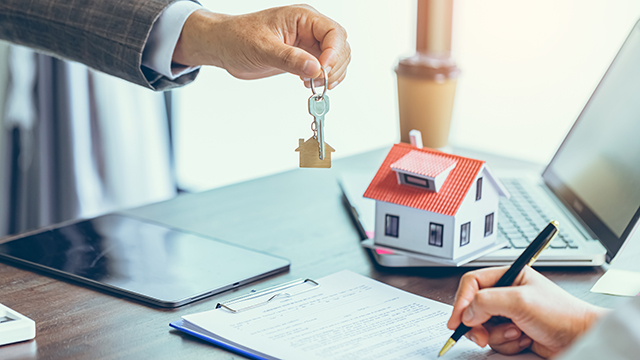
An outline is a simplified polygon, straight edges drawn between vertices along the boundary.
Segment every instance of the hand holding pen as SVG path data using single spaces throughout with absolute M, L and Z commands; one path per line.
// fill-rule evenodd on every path
M 489 345 L 498 352 L 505 354 L 516 354 L 528 348 L 542 357 L 548 357 L 558 353 L 565 349 L 596 320 L 608 310 L 594 306 L 574 297 L 528 266 L 524 266 L 512 282 L 512 286 L 496 288 L 497 281 L 505 275 L 505 267 L 483 269 L 470 272 L 464 275 L 459 286 L 452 315 L 447 325 L 452 330 L 458 328 L 462 321 L 472 329 L 465 335 L 482 347 Z M 497 316 L 504 317 L 511 321 L 497 323 L 489 319 Z

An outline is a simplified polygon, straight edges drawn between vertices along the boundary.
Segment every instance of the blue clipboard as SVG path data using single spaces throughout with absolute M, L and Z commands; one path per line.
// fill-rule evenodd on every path
M 172 322 L 169 325 L 173 328 L 213 344 L 224 349 L 252 359 L 261 360 L 269 360 L 269 359 L 258 355 L 253 353 L 250 353 L 231 344 L 218 339 L 213 338 L 206 335 L 183 326 L 183 319 L 178 321 Z

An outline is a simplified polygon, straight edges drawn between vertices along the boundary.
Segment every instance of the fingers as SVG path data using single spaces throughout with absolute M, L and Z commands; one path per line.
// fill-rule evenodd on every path
M 319 61 L 314 56 L 302 49 L 282 43 L 274 42 L 271 49 L 266 54 L 266 65 L 306 78 L 316 77 L 321 71 Z
M 298 22 L 297 40 L 290 44 L 282 43 L 273 44 L 273 48 L 268 49 L 269 56 L 268 65 L 300 76 L 306 87 L 310 87 L 309 78 L 315 78 L 314 85 L 323 86 L 324 82 L 320 64 L 326 69 L 329 77 L 327 82 L 330 89 L 334 88 L 345 78 L 346 70 L 351 58 L 349 45 L 346 41 L 346 32 L 339 24 L 310 8 L 300 6 L 299 10 L 306 14 Z
M 523 334 L 518 338 L 514 340 L 502 343 L 503 344 L 493 344 L 489 343 L 492 349 L 500 353 L 507 355 L 513 355 L 517 354 L 530 347 L 533 341 L 528 336 Z
M 466 308 L 472 301 L 479 290 L 491 286 L 497 282 L 507 269 L 507 267 L 497 267 L 472 271 L 467 273 L 461 278 L 459 287 L 456 293 L 453 312 L 447 324 L 448 328 L 454 330 L 462 321 L 462 314 Z
M 326 68 L 330 68 L 334 70 L 329 73 L 329 88 L 333 88 L 343 80 L 346 72 L 346 68 L 350 61 L 351 57 L 351 51 L 349 43 L 347 41 L 347 33 L 345 29 L 333 20 L 319 13 L 310 7 L 307 21 L 303 21 L 301 26 L 311 26 L 311 33 L 313 37 L 319 44 L 319 48 L 321 52 L 318 58 L 319 62 Z
M 350 46 L 346 40 L 346 31 L 339 26 L 339 30 L 333 30 L 328 33 L 321 42 L 321 46 L 322 52 L 319 58 L 320 63 L 335 70 L 329 74 L 329 83 L 330 88 L 337 86 L 343 79 L 348 65 L 351 59 L 351 55 Z
M 471 327 L 480 325 L 484 323 L 494 316 L 502 316 L 511 319 L 515 322 L 519 319 L 522 314 L 526 312 L 528 306 L 523 290 L 519 287 L 503 287 L 501 288 L 492 288 L 482 289 L 478 291 L 473 299 L 464 310 L 461 317 L 464 324 Z
M 465 337 L 479 345 L 480 347 L 484 347 L 488 344 L 489 334 L 485 328 L 481 326 L 473 328 L 470 331 L 465 334 Z
M 472 328 L 465 336 L 481 347 L 488 345 L 496 351 L 503 354 L 512 355 L 522 352 L 525 349 L 532 345 L 532 340 L 512 323 L 504 323 L 492 326 L 480 326 Z
M 502 323 L 494 325 L 489 322 L 483 326 L 475 327 L 466 334 L 469 339 L 482 347 L 488 345 L 496 351 L 503 354 L 512 355 L 516 354 L 531 346 L 532 340 L 511 322 Z
M 451 329 L 455 329 L 463 320 L 462 315 L 481 289 L 489 288 L 494 285 L 507 270 L 509 267 L 497 267 L 472 271 L 465 274 L 462 278 L 456 294 L 453 311 L 447 325 Z M 516 279 L 513 285 L 521 285 L 528 274 L 536 272 L 527 266 L 526 266 Z M 496 300 L 500 300 L 499 296 Z
M 325 68 L 329 75 L 329 85 L 328 89 L 332 89 L 342 82 L 346 76 L 347 64 L 348 63 L 344 63 L 341 68 L 335 71 L 329 67 L 330 68 Z M 314 81 L 314 87 L 323 86 L 325 82 L 324 78 L 315 78 Z M 299 77 L 303 80 L 305 87 L 310 88 L 310 78 Z
M 488 340 L 488 344 L 493 347 L 519 340 L 522 335 L 522 331 L 516 326 L 510 322 L 493 325 L 489 325 L 485 324 L 484 326 L 487 331 L 489 335 Z
M 334 88 L 343 81 L 346 76 L 347 68 L 351 58 L 350 53 L 347 59 L 338 65 L 338 67 L 333 69 L 329 74 L 329 90 Z
M 322 76 L 317 78 L 313 78 L 314 82 L 314 88 L 325 86 L 324 72 L 323 74 L 322 72 Z M 301 78 L 304 82 L 305 87 L 310 88 L 310 78 L 305 78 L 301 77 Z M 331 74 L 332 69 L 330 68 L 332 67 L 326 67 L 325 70 L 327 74 Z

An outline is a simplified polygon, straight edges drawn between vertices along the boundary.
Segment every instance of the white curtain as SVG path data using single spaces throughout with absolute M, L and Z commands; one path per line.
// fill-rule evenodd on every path
M 165 100 L 163 95 L 89 69 L 80 64 L 67 62 L 36 53 L 24 47 L 0 45 L 0 168 L 0 236 L 11 233 L 18 233 L 71 219 L 92 217 L 104 213 L 164 200 L 175 196 L 176 190 L 170 162 L 169 130 Z

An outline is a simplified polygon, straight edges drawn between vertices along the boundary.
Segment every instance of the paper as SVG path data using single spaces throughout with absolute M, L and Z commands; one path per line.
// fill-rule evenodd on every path
M 289 297 L 278 297 L 265 305 L 235 314 L 221 309 L 185 316 L 184 321 L 227 341 L 266 355 L 270 358 L 289 359 L 333 359 L 337 360 L 368 359 L 384 360 L 417 359 L 436 359 L 438 352 L 453 332 L 445 327 L 453 307 L 411 294 L 349 271 L 343 271 L 317 280 L 320 286 L 315 289 Z M 488 349 L 483 349 L 464 338 L 442 359 L 496 360 L 503 359 L 540 359 L 532 353 L 507 358 Z
M 640 295 L 640 264 L 638 260 L 640 257 L 640 231 L 633 231 L 629 236 L 612 261 L 608 270 L 596 283 L 591 290 L 593 292 L 623 296 L 635 296 Z
M 614 269 L 612 268 L 607 271 L 596 283 L 591 290 L 592 292 L 623 296 L 636 296 L 640 295 L 640 272 L 618 269 Z

